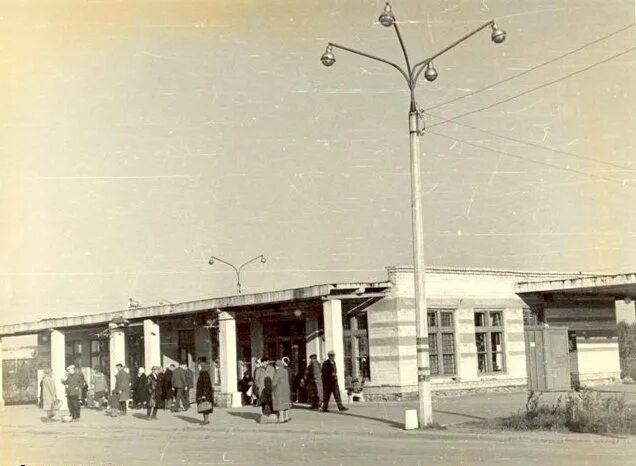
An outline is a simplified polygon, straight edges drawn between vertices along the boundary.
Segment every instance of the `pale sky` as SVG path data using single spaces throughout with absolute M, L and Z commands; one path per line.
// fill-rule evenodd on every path
M 58 315 L 90 313 L 126 308 L 128 296 L 145 305 L 235 294 L 233 271 L 206 263 L 211 254 L 239 263 L 263 253 L 269 262 L 248 268 L 243 275 L 244 293 L 330 282 L 386 279 L 384 266 L 412 263 L 407 117 L 408 95 L 400 75 L 387 66 L 336 50 L 337 64 L 327 69 L 319 61 L 328 40 L 402 62 L 395 34 L 376 22 L 384 2 L 355 0 L 239 1 L 3 1 L 0 16 L 0 325 Z M 502 104 L 457 119 L 459 123 L 531 144 L 516 142 L 450 122 L 436 126 L 422 138 L 427 264 L 437 266 L 621 272 L 636 271 L 634 205 L 636 190 L 633 156 L 636 145 L 636 50 Z M 417 97 L 424 109 L 484 88 L 634 23 L 634 0 L 564 0 L 396 1 L 392 4 L 413 61 L 425 58 L 493 17 L 509 35 L 503 45 L 492 44 L 488 29 L 435 61 L 440 76 L 433 84 L 422 80 Z M 430 110 L 430 114 L 446 119 L 485 107 L 573 73 L 636 46 L 634 27 L 488 91 Z M 428 125 L 442 121 L 428 115 Z

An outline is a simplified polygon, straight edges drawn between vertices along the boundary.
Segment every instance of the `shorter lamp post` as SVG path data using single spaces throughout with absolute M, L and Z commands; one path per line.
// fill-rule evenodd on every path
M 261 255 L 255 257 L 251 259 L 237 267 L 235 265 L 215 256 L 211 256 L 208 262 L 210 265 L 214 265 L 217 261 L 227 265 L 232 268 L 235 272 L 237 277 L 237 288 L 238 294 L 241 294 L 241 285 L 240 274 L 243 268 L 249 264 L 258 260 L 262 263 L 266 262 L 265 256 L 261 254 Z

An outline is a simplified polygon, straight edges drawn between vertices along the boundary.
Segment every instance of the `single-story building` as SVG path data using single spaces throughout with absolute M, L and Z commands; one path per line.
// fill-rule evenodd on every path
M 264 355 L 271 359 L 289 355 L 293 372 L 305 369 L 309 354 L 317 354 L 322 361 L 330 349 L 335 351 L 340 383 L 351 378 L 365 378 L 365 398 L 398 399 L 417 394 L 413 268 L 406 266 L 388 266 L 386 281 L 325 284 L 278 291 L 224 297 L 0 326 L 0 349 L 2 337 L 37 335 L 37 369 L 52 368 L 59 392 L 64 393 L 60 380 L 68 364 L 76 363 L 89 381 L 91 369 L 98 367 L 114 381 L 116 363 L 126 364 L 134 375 L 139 367 L 185 362 L 196 372 L 196 360 L 203 356 L 214 363 L 218 405 L 240 406 L 237 383 L 243 372 L 253 370 L 255 360 Z M 540 324 L 567 326 L 570 332 L 572 379 L 579 384 L 620 377 L 616 322 L 617 311 L 634 319 L 634 302 L 636 298 L 636 274 L 603 276 L 587 274 L 528 272 L 476 269 L 426 268 L 426 281 L 432 390 L 455 390 L 520 386 L 527 384 L 524 326 Z

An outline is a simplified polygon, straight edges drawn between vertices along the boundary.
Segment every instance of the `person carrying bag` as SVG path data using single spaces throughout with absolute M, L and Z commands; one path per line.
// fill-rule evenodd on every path
M 209 424 L 209 414 L 213 412 L 214 392 L 209 372 L 209 365 L 206 358 L 202 357 L 199 361 L 199 374 L 196 387 L 196 392 L 197 412 L 203 415 L 203 420 L 201 425 L 205 425 Z

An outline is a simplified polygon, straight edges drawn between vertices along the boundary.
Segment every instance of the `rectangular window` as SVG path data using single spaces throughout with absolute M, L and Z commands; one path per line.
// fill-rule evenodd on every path
M 475 325 L 476 329 L 475 338 L 476 343 L 478 372 L 480 374 L 503 372 L 505 370 L 504 359 L 503 330 L 503 311 L 484 311 L 475 313 Z
M 433 333 L 433 334 L 429 333 L 429 359 L 430 371 L 431 375 L 440 375 L 439 366 L 437 344 L 437 335 Z
M 453 316 L 453 312 L 449 311 L 434 310 L 428 312 L 429 336 L 429 362 L 431 375 L 456 375 L 456 361 L 455 340 Z
M 82 345 L 81 341 L 71 341 L 66 343 L 65 352 L 65 361 L 66 365 L 74 364 L 76 367 L 81 368 L 82 366 Z
M 194 330 L 186 329 L 188 330 L 178 330 L 178 345 L 179 363 L 185 363 L 189 365 L 194 359 Z
M 343 316 L 343 328 L 345 375 L 347 379 L 361 379 L 370 380 L 369 348 L 368 341 L 368 337 L 367 318 L 366 314 L 362 313 L 355 316 Z
M 523 309 L 523 320 L 524 326 L 535 326 L 539 324 L 539 321 L 537 313 L 531 309 L 527 308 Z

